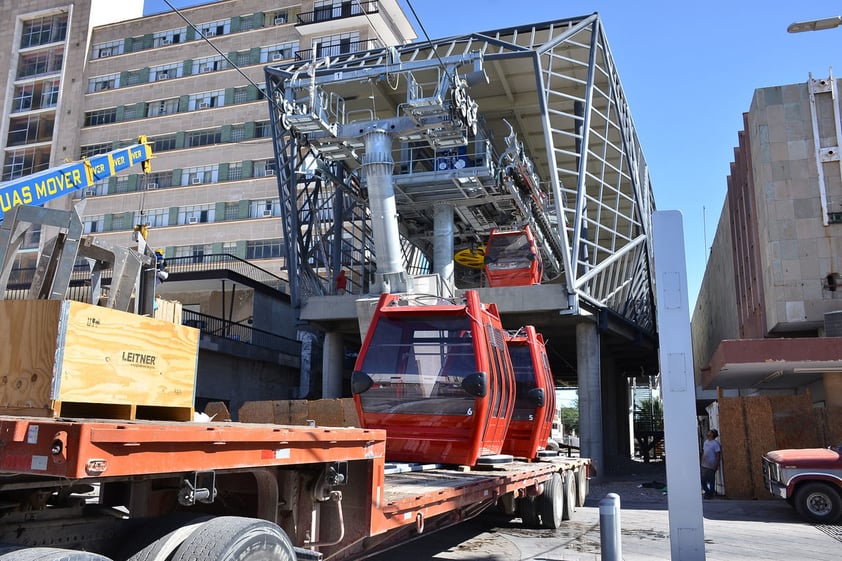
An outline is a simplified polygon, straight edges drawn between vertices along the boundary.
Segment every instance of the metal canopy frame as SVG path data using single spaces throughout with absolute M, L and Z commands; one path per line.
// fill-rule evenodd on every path
M 355 133 L 370 125 L 395 129 L 393 150 L 395 191 L 406 270 L 411 274 L 428 273 L 433 253 L 433 200 L 453 205 L 455 250 L 482 246 L 491 228 L 513 228 L 541 221 L 545 255 L 558 266 L 545 281 L 565 284 L 573 313 L 608 308 L 648 333 L 655 331 L 650 232 L 654 200 L 648 169 L 598 13 L 586 16 L 343 55 L 334 58 L 265 69 L 275 148 L 291 296 L 295 307 L 312 295 L 332 294 L 334 278 L 342 266 L 352 273 L 351 293 L 366 294 L 376 263 L 365 180 L 360 171 L 364 145 Z M 480 284 L 479 274 L 457 267 L 457 287 L 466 288 Z M 510 180 L 513 165 L 527 178 L 526 184 Z

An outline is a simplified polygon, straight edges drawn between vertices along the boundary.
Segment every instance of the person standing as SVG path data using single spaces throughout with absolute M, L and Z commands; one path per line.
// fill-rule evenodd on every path
M 716 493 L 716 488 L 715 475 L 721 460 L 721 444 L 716 440 L 719 432 L 715 429 L 711 429 L 707 434 L 703 447 L 701 458 L 701 481 L 705 499 L 710 499 L 714 497 Z

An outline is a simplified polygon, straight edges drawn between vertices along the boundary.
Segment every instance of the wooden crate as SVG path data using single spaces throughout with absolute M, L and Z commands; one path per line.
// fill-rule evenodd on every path
M 270 423 L 282 425 L 306 425 L 308 420 L 314 420 L 317 426 L 332 427 L 360 427 L 353 398 L 334 398 L 336 399 L 255 401 L 244 403 L 238 413 L 238 421 L 246 423 Z
M 0 301 L 0 414 L 15 414 L 132 419 L 140 418 L 162 420 L 192 420 L 199 338 L 199 330 L 165 321 L 72 301 L 27 300 L 23 301 Z

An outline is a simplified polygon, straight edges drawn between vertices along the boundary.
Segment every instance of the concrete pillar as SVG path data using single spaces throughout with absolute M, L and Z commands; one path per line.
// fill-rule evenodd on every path
M 454 294 L 454 226 L 453 222 L 454 212 L 453 206 L 445 203 L 434 203 L 434 241 L 433 272 L 440 276 L 445 292 L 442 296 L 448 296 Z
M 576 327 L 577 365 L 579 420 L 580 442 L 580 454 L 584 457 L 591 458 L 597 469 L 599 474 L 603 473 L 604 465 L 602 409 L 601 395 L 602 391 L 601 386 L 600 343 L 596 324 L 589 321 L 581 321 Z
M 835 372 L 823 374 L 824 397 L 827 408 L 836 407 L 842 407 L 842 373 Z
M 342 384 L 344 351 L 344 347 L 342 334 L 337 332 L 326 332 L 324 339 L 323 350 L 322 354 L 323 358 L 322 377 L 322 398 L 338 398 L 342 397 Z

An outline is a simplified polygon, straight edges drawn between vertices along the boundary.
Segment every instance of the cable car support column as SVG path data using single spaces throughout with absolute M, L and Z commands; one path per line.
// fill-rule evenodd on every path
M 454 283 L 454 210 L 452 205 L 446 203 L 438 202 L 433 205 L 434 213 L 434 238 L 433 261 L 433 271 L 440 276 L 444 294 L 452 296 L 455 288 Z
M 392 172 L 394 164 L 391 154 L 392 139 L 386 132 L 375 125 L 364 134 L 365 152 L 362 163 L 363 175 L 368 190 L 369 206 L 372 218 L 372 230 L 375 248 L 377 268 L 376 278 L 381 293 L 400 293 L 409 291 L 407 272 L 404 268 L 400 240 Z

